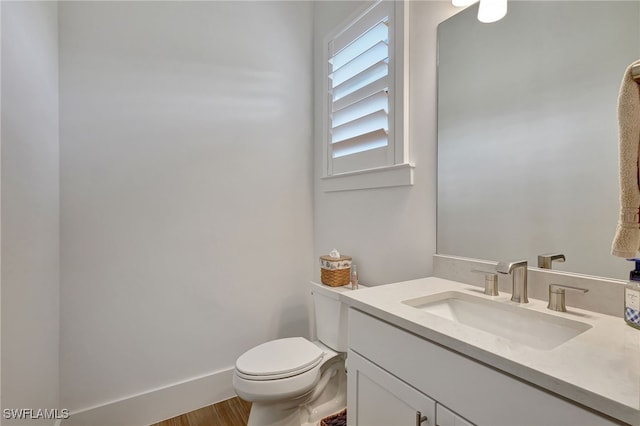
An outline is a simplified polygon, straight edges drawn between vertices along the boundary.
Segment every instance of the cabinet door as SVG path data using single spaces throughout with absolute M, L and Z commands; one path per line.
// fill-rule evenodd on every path
M 436 408 L 436 426 L 474 426 L 474 425 L 441 405 L 437 403 Z
M 429 398 L 404 382 L 352 351 L 348 352 L 348 410 L 347 420 L 349 426 L 435 426 L 435 401 Z

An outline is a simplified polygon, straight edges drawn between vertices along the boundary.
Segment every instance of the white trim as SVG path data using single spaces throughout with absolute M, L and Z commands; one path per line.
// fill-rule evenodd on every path
M 338 174 L 331 176 L 326 176 L 321 178 L 321 185 L 324 192 L 333 192 L 366 189 L 405 186 L 409 186 L 413 185 L 413 170 L 415 166 L 410 163 L 405 163 L 396 165 L 344 173 Z
M 145 426 L 228 399 L 235 396 L 232 381 L 234 368 L 230 368 L 198 377 L 117 400 L 80 410 L 71 412 L 69 419 L 64 420 L 55 426 Z
M 394 32 L 394 60 L 395 64 L 393 71 L 395 79 L 394 108 L 393 124 L 394 132 L 394 148 L 395 164 L 408 163 L 412 161 L 409 144 L 409 84 L 410 80 L 409 75 L 410 68 L 409 57 L 410 40 L 409 33 L 409 24 L 410 2 L 396 1 L 394 12 L 395 23 Z

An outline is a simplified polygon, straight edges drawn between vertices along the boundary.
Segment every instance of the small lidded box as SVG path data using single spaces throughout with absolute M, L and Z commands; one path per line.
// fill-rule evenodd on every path
M 333 287 L 343 286 L 349 284 L 351 280 L 351 270 L 352 256 L 341 256 L 337 251 L 333 250 L 330 254 L 320 257 L 321 269 L 321 280 L 323 284 Z

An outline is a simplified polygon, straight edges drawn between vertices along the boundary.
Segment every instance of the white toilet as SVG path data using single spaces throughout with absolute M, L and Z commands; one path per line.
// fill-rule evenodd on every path
M 286 338 L 270 341 L 255 347 L 242 354 L 236 361 L 233 384 L 237 394 L 243 399 L 252 402 L 248 426 L 284 426 L 317 425 L 321 419 L 337 412 L 346 407 L 346 378 L 345 364 L 347 345 L 347 307 L 340 302 L 339 293 L 352 290 L 346 287 L 331 287 L 321 284 L 309 283 L 314 302 L 317 336 L 319 340 L 313 342 L 301 337 Z

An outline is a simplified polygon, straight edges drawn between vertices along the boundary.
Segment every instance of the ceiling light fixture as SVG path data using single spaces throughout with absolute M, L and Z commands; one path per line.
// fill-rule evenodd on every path
M 495 22 L 501 19 L 506 15 L 507 11 L 507 0 L 480 0 L 478 12 L 478 21 L 485 23 L 490 23 Z
M 507 0 L 452 0 L 452 5 L 455 7 L 467 7 L 479 1 L 480 2 L 478 10 L 478 21 L 485 23 L 490 23 L 495 22 L 503 18 L 507 12 Z

